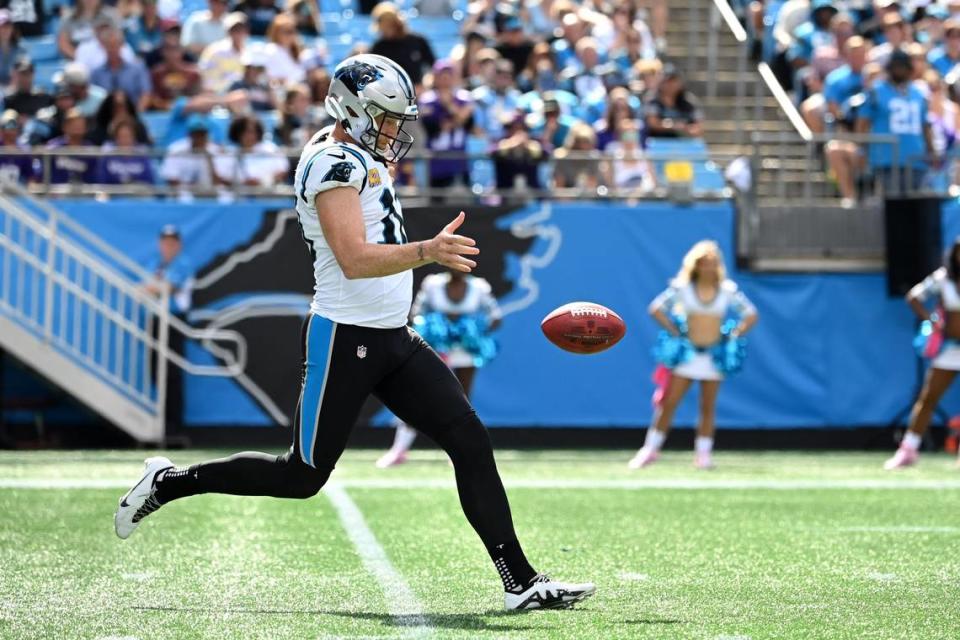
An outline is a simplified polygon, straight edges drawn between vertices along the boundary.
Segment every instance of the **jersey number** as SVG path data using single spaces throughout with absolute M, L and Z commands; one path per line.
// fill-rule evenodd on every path
M 384 225 L 383 240 L 382 244 L 406 244 L 407 238 L 403 225 L 403 218 L 396 209 L 394 205 L 394 197 L 392 192 L 388 189 L 384 189 L 380 201 L 387 214 L 380 222 Z
M 894 98 L 889 102 L 890 114 L 890 127 L 891 133 L 901 135 L 913 135 L 920 134 L 922 129 L 919 103 L 898 98 Z

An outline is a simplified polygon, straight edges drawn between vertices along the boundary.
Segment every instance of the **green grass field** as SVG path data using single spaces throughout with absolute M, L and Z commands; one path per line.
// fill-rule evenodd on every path
M 632 452 L 498 452 L 520 537 L 535 567 L 564 579 L 596 581 L 598 594 L 573 610 L 509 614 L 501 612 L 502 596 L 495 571 L 461 513 L 447 460 L 434 451 L 418 452 L 408 465 L 385 472 L 372 468 L 377 451 L 348 451 L 326 493 L 306 502 L 205 495 L 173 503 L 148 518 L 133 538 L 121 542 L 111 530 L 116 499 L 140 472 L 143 454 L 128 452 L 0 452 L 0 638 L 268 638 L 567 638 L 571 639 L 960 638 L 960 474 L 947 456 L 926 455 L 920 467 L 892 475 L 879 470 L 884 454 L 719 453 L 715 472 L 694 472 L 689 453 L 668 453 L 655 467 L 636 473 L 624 467 Z M 224 452 L 190 451 L 170 454 L 176 463 L 191 463 Z

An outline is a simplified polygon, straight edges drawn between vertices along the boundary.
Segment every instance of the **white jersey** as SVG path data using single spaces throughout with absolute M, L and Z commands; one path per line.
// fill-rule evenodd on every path
M 314 256 L 315 292 L 311 307 L 313 313 L 339 323 L 376 328 L 397 328 L 405 325 L 412 301 L 413 274 L 411 270 L 389 276 L 348 280 L 345 276 L 322 232 L 314 202 L 317 194 L 330 189 L 348 186 L 357 189 L 360 195 L 367 242 L 382 244 L 403 244 L 407 242 L 400 203 L 396 198 L 387 166 L 357 145 L 333 140 L 333 126 L 322 129 L 304 148 L 295 173 L 296 208 L 304 237 Z
M 724 280 L 712 300 L 708 301 L 701 300 L 693 283 L 680 283 L 672 282 L 669 287 L 656 297 L 650 305 L 650 311 L 659 309 L 685 316 L 694 315 L 705 315 L 723 318 L 731 308 L 739 317 L 748 317 L 756 314 L 756 309 L 743 292 L 739 290 L 736 284 L 730 280 Z

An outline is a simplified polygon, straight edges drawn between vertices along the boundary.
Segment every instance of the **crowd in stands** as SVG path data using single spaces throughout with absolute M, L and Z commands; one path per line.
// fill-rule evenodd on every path
M 177 188 L 199 186 L 227 193 L 235 185 L 270 186 L 291 180 L 291 161 L 316 130 L 331 123 L 323 107 L 334 66 L 347 54 L 369 52 L 388 56 L 402 66 L 415 82 L 421 114 L 418 137 L 420 152 L 433 152 L 425 172 L 409 162 L 398 170 L 398 179 L 407 185 L 471 186 L 471 167 L 462 153 L 485 153 L 494 170 L 488 181 L 503 189 L 516 186 L 651 189 L 656 179 L 643 151 L 650 137 L 696 138 L 702 135 L 703 114 L 677 68 L 662 60 L 668 15 L 667 0 L 477 0 L 459 10 L 448 0 L 408 0 L 402 9 L 389 2 L 359 2 L 336 23 L 324 19 L 323 0 L 207 0 L 204 6 L 182 4 L 189 0 L 78 0 L 62 7 L 48 0 L 9 0 L 0 7 L 0 83 L 6 85 L 0 119 L 0 171 L 24 181 L 120 184 L 162 182 Z M 55 37 L 57 69 L 47 84 L 37 78 L 37 64 L 24 46 L 34 37 Z M 347 29 L 347 20 L 365 24 L 369 39 L 353 38 L 350 50 L 330 52 Z M 411 26 L 455 22 L 456 41 L 437 42 L 430 32 L 418 33 Z M 29 153 L 39 148 L 65 150 L 54 155 Z M 83 148 L 109 150 L 109 156 Z M 151 158 L 163 150 L 162 163 Z
M 792 90 L 804 122 L 814 134 L 821 134 L 828 166 L 845 206 L 853 207 L 869 183 L 889 191 L 940 190 L 957 182 L 952 170 L 956 137 L 960 122 L 955 89 L 960 73 L 960 2 L 956 0 L 765 0 L 752 2 L 748 7 L 749 23 L 757 37 L 757 47 L 785 88 Z

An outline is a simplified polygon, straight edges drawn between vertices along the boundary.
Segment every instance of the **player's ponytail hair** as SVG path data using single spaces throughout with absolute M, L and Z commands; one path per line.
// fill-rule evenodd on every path
M 717 282 L 718 286 L 726 280 L 726 272 L 724 258 L 719 246 L 714 240 L 702 240 L 693 245 L 684 257 L 676 279 L 677 284 L 684 285 L 697 281 L 699 275 L 697 271 L 697 263 L 701 258 L 712 255 L 716 258 L 718 263 Z

